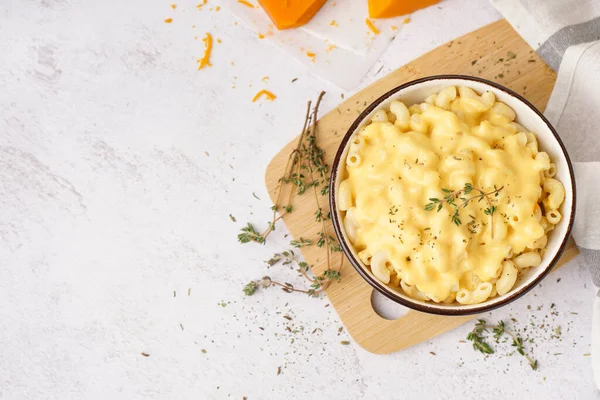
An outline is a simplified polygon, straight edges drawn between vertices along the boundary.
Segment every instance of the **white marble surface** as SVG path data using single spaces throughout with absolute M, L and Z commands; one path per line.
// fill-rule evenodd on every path
M 227 12 L 196 11 L 194 2 L 179 3 L 173 12 L 169 2 L 57 0 L 6 0 L 0 4 L 0 399 L 243 399 L 384 399 L 489 398 L 595 399 L 589 354 L 592 286 L 584 267 L 572 262 L 523 299 L 488 316 L 491 320 L 517 318 L 517 326 L 532 331 L 533 351 L 541 366 L 533 373 L 506 345 L 498 345 L 498 353 L 486 359 L 462 342 L 472 324 L 402 352 L 386 356 L 371 355 L 354 344 L 342 345 L 339 341 L 350 340 L 327 300 L 290 295 L 272 289 L 248 298 L 241 293 L 242 284 L 265 273 L 263 261 L 287 243 L 282 237 L 264 246 L 238 246 L 235 235 L 244 222 L 265 223 L 270 207 L 262 180 L 269 159 L 299 131 L 304 103 L 325 88 L 324 111 L 339 103 L 341 91 L 317 78 L 233 20 Z M 500 17 L 486 1 L 450 0 L 413 17 L 365 79 L 363 86 L 389 71 L 444 42 Z M 206 30 L 222 40 L 211 56 L 213 67 L 197 72 L 195 61 L 203 53 L 200 38 Z M 260 88 L 272 89 L 279 97 L 273 102 L 249 102 Z M 281 269 L 268 272 L 292 280 L 290 271 Z M 562 328 L 560 339 L 550 337 L 559 324 Z M 387 306 L 387 313 L 398 314 L 398 308 Z M 162 22 L 172 15 L 173 24 Z

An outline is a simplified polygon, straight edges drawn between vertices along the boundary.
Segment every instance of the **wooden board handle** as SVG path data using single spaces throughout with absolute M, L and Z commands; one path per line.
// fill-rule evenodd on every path
M 369 328 L 370 333 L 357 332 L 360 337 L 360 341 L 350 332 L 351 336 L 364 348 L 371 353 L 380 354 L 386 354 L 404 349 L 420 343 L 426 338 L 431 338 L 459 326 L 473 318 L 473 316 L 455 317 L 446 317 L 427 314 L 411 310 L 398 319 L 390 320 L 381 317 L 375 310 L 372 303 L 372 297 L 373 289 L 369 286 L 360 292 L 359 306 L 356 311 L 360 313 L 360 317 L 365 320 L 363 325 Z

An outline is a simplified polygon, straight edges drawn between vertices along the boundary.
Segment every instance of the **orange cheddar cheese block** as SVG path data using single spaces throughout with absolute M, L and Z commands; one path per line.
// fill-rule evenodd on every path
M 408 14 L 437 3 L 441 0 L 368 0 L 369 17 L 374 18 L 389 18 Z
M 282 30 L 302 26 L 311 20 L 311 19 L 324 4 L 327 0 L 258 0 L 259 3 L 266 12 L 277 28 Z

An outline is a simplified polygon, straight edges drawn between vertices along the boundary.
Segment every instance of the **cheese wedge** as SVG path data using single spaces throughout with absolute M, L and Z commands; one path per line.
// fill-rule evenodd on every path
M 279 30 L 298 27 L 303 25 L 310 21 L 317 12 L 324 4 L 327 0 L 258 0 L 259 3 Z
M 441 0 L 368 0 L 369 17 L 374 18 L 389 18 L 408 14 L 431 5 L 438 3 Z

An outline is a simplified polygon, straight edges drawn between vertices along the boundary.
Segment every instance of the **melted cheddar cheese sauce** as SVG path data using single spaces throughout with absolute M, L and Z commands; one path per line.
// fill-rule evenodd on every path
M 375 120 L 357 133 L 362 138 L 348 156 L 346 187 L 351 194 L 353 223 L 356 228 L 353 239 L 354 250 L 369 256 L 383 252 L 387 257 L 386 266 L 390 271 L 390 282 L 397 286 L 401 281 L 425 295 L 427 300 L 452 302 L 460 289 L 472 291 L 482 282 L 496 283 L 501 273 L 503 261 L 524 252 L 546 232 L 535 210 L 541 200 L 544 164 L 536 155 L 536 150 L 527 145 L 527 135 L 506 106 L 487 107 L 478 95 L 463 98 L 457 96 L 444 107 L 426 103 L 409 108 L 411 116 L 408 126 L 388 112 L 388 117 Z M 452 222 L 455 206 L 445 204 L 428 211 L 424 207 L 434 199 L 443 200 L 448 193 L 464 190 L 466 184 L 491 194 L 479 202 L 480 191 L 472 190 L 469 194 L 459 193 L 454 202 L 458 205 L 465 203 L 459 210 L 460 224 Z M 486 211 L 492 204 L 496 209 L 491 216 Z

